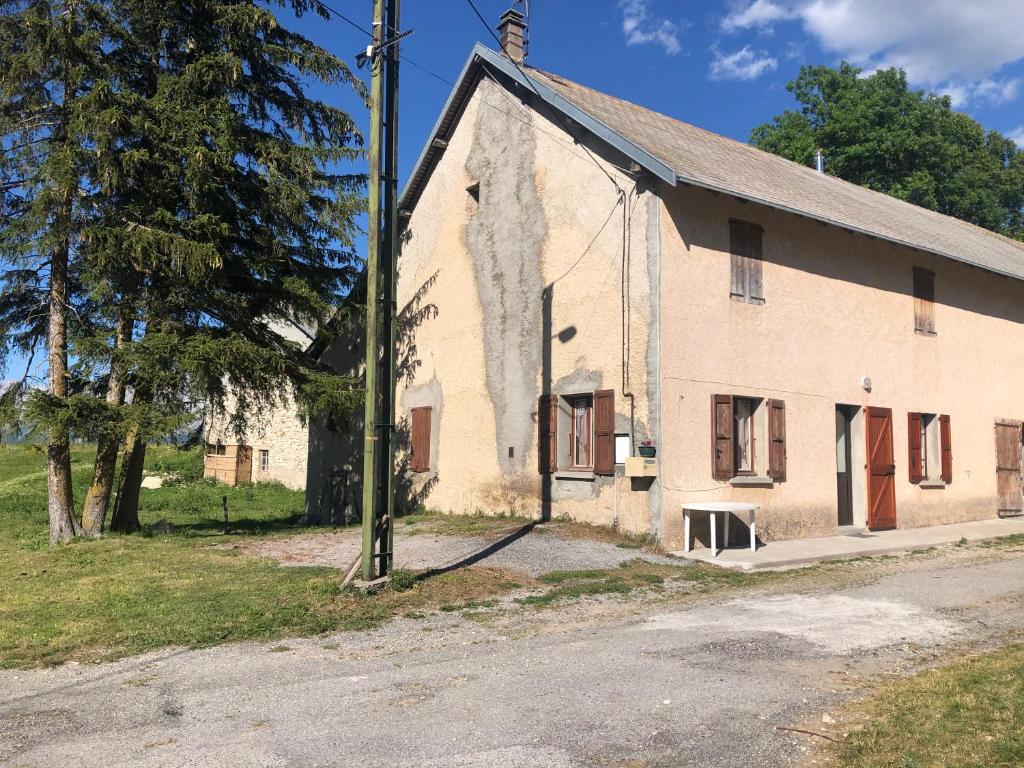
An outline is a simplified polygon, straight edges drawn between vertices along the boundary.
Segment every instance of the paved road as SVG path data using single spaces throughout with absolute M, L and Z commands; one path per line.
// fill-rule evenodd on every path
M 726 603 L 632 605 L 630 615 L 613 603 L 512 617 L 487 627 L 446 613 L 427 620 L 394 622 L 387 630 L 273 644 L 243 644 L 202 651 L 166 651 L 102 666 L 65 666 L 51 671 L 0 672 L 0 766 L 300 766 L 409 766 L 522 768 L 596 766 L 773 766 L 790 764 L 806 750 L 804 738 L 775 728 L 826 713 L 867 675 L 898 666 L 928 647 L 963 643 L 1024 626 L 1024 557 L 1014 554 L 936 557 L 921 564 L 879 564 L 879 578 L 857 579 L 860 585 L 754 595 Z

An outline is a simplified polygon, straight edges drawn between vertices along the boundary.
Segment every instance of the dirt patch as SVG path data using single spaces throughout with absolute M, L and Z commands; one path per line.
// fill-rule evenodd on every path
M 403 527 L 395 535 L 395 567 L 413 570 L 443 570 L 469 565 L 479 565 L 508 569 L 535 576 L 559 570 L 614 568 L 639 556 L 651 562 L 669 565 L 685 565 L 680 560 L 602 541 L 549 534 L 548 529 L 525 524 L 492 529 L 484 535 L 460 536 L 426 532 L 409 532 Z M 267 557 L 287 566 L 327 566 L 341 569 L 347 567 L 358 554 L 361 543 L 359 530 L 304 533 L 298 535 L 240 542 L 231 546 L 237 551 L 250 556 Z

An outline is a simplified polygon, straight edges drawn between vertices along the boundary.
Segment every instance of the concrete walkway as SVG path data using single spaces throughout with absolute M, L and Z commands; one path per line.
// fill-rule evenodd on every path
M 681 551 L 671 553 L 677 557 L 709 563 L 729 568 L 748 570 L 779 569 L 811 564 L 821 561 L 880 555 L 951 544 L 964 540 L 971 542 L 1024 533 L 1024 518 L 1011 519 L 993 519 L 956 524 L 920 528 L 873 532 L 858 528 L 848 533 L 834 536 L 771 542 L 760 545 L 756 553 L 745 546 L 721 550 L 716 558 L 708 548 L 695 549 L 688 553 Z

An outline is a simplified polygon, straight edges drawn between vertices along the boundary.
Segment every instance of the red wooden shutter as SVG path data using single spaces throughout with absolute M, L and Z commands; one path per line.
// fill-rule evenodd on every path
M 922 415 L 918 413 L 908 413 L 908 448 L 909 482 L 918 483 L 924 479 L 921 469 L 922 459 Z
M 549 474 L 555 472 L 557 468 L 557 411 L 558 395 L 540 395 L 538 402 L 538 471 L 542 474 Z
M 775 480 L 782 481 L 786 480 L 786 442 L 785 405 L 784 401 L 772 399 L 768 401 L 769 476 Z
M 733 415 L 732 398 L 728 395 L 713 395 L 711 406 L 712 456 L 713 478 L 720 480 L 730 480 L 734 474 L 733 425 Z
M 950 417 L 947 415 L 940 415 L 941 467 L 941 479 L 946 483 L 952 483 L 952 465 L 951 434 Z
M 600 390 L 594 392 L 593 408 L 594 450 L 594 474 L 599 475 L 614 475 L 614 390 Z
M 430 436 L 432 407 L 418 407 L 411 410 L 412 423 L 410 470 L 414 472 L 427 472 L 430 468 Z

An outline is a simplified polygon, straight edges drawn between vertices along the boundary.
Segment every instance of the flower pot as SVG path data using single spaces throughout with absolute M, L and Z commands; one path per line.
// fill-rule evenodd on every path
M 655 458 L 657 450 L 655 446 L 639 446 L 638 449 L 639 455 L 644 458 Z

